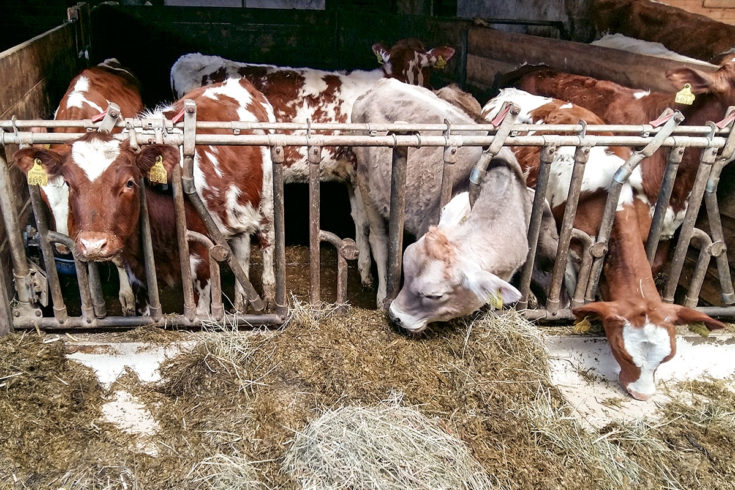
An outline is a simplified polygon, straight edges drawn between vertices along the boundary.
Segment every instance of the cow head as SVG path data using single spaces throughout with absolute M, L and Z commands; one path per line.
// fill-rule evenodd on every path
M 660 364 L 669 360 L 675 355 L 676 348 L 675 335 L 675 326 L 703 322 L 709 330 L 724 328 L 722 323 L 698 311 L 678 305 L 662 303 L 652 304 L 617 301 L 590 303 L 576 308 L 572 311 L 579 319 L 589 315 L 601 320 L 614 357 L 620 366 L 619 382 L 635 399 L 646 400 L 655 393 L 655 372 Z
M 167 145 L 148 145 L 138 153 L 131 150 L 127 142 L 121 142 L 106 134 L 91 133 L 71 143 L 71 150 L 65 153 L 35 148 L 20 149 L 14 157 L 16 163 L 26 174 L 36 164 L 41 165 L 50 179 L 61 177 L 69 188 L 70 227 L 69 234 L 75 241 L 75 246 L 82 259 L 100 261 L 109 260 L 119 255 L 128 241 L 136 235 L 140 210 L 140 196 L 139 183 L 142 175 L 147 175 L 158 159 L 169 171 L 180 162 L 178 148 Z
M 406 39 L 397 42 L 390 50 L 380 43 L 373 44 L 372 48 L 387 78 L 395 78 L 402 82 L 414 85 L 418 85 L 430 88 L 430 73 L 432 68 L 441 69 L 454 54 L 456 50 L 447 46 L 442 46 L 426 51 L 422 42 L 416 39 Z
M 517 289 L 494 274 L 483 269 L 455 244 L 451 242 L 445 233 L 439 228 L 433 227 L 420 239 L 406 248 L 403 258 L 404 284 L 396 299 L 391 303 L 388 313 L 393 322 L 405 329 L 414 333 L 422 331 L 431 322 L 448 320 L 472 313 L 487 303 L 498 305 L 517 301 L 521 296 Z
M 718 70 L 710 72 L 684 67 L 668 71 L 666 75 L 677 90 L 682 89 L 686 83 L 690 85 L 692 93 L 696 95 L 707 94 L 711 94 L 726 107 L 735 104 L 735 54 L 724 58 L 720 65 Z

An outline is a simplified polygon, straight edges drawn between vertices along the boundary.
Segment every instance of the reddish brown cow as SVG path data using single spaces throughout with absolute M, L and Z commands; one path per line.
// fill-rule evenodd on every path
M 632 396 L 638 399 L 648 399 L 655 391 L 654 374 L 660 363 L 668 361 L 675 353 L 675 325 L 702 321 L 711 329 L 724 327 L 721 323 L 695 310 L 662 302 L 656 287 L 643 245 L 651 222 L 649 201 L 644 192 L 644 176 L 637 168 L 622 189 L 609 242 L 600 291 L 604 301 L 587 304 L 573 310 L 577 316 L 593 315 L 601 318 L 614 356 L 621 368 L 620 381 Z M 599 145 L 591 148 L 582 184 L 578 210 L 575 216 L 574 226 L 592 237 L 598 234 L 609 187 L 615 172 L 631 153 L 627 148 L 611 148 Z M 604 124 L 603 120 L 584 108 L 562 101 L 534 95 L 515 89 L 505 89 L 482 110 L 486 119 L 492 119 L 505 101 L 511 101 L 520 106 L 519 120 L 529 123 L 574 124 L 581 120 L 597 125 Z M 547 197 L 557 222 L 561 224 L 574 164 L 574 147 L 560 147 L 555 154 L 550 173 Z M 539 161 L 539 149 L 535 147 L 514 147 L 514 152 L 528 177 L 527 184 L 535 187 Z
M 16 152 L 15 161 L 27 172 L 37 160 L 51 177 L 61 176 L 70 186 L 69 202 L 75 228 L 71 230 L 79 255 L 88 260 L 111 260 L 121 256 L 134 279 L 141 278 L 142 268 L 139 256 L 138 218 L 140 213 L 139 182 L 158 161 L 166 168 L 169 179 L 175 165 L 180 165 L 180 148 L 168 145 L 148 145 L 136 154 L 126 141 L 121 143 L 110 135 L 93 133 L 73 142 L 70 153 L 62 154 L 55 151 L 30 148 Z M 272 211 L 272 165 L 269 152 L 258 147 L 242 146 L 201 146 L 196 147 L 194 163 L 194 181 L 197 191 L 223 234 L 230 239 L 235 255 L 246 273 L 249 269 L 250 234 L 258 231 L 263 247 L 263 287 L 266 300 L 271 301 L 274 295 Z M 229 80 L 223 83 L 195 90 L 186 96 L 197 103 L 197 110 L 203 119 L 213 121 L 273 121 L 272 109 L 264 97 L 245 80 Z M 153 241 L 159 274 L 164 280 L 173 281 L 179 276 L 172 196 L 159 194 L 153 189 L 147 193 Z M 209 306 L 209 273 L 207 252 L 200 245 L 192 245 L 189 260 L 198 294 L 197 314 L 205 315 Z M 188 229 L 202 233 L 206 232 L 198 216 L 190 210 L 186 213 Z M 183 101 L 178 101 L 170 107 L 159 109 L 158 116 L 171 118 L 183 108 Z
M 423 43 L 415 39 L 407 39 L 398 42 L 390 49 L 376 43 L 372 48 L 382 67 L 369 71 L 327 71 L 311 68 L 295 68 L 238 62 L 219 57 L 192 53 L 184 55 L 171 67 L 171 83 L 173 91 L 179 96 L 193 88 L 234 77 L 245 77 L 262 92 L 273 106 L 276 118 L 280 122 L 348 123 L 355 99 L 370 89 L 382 78 L 392 78 L 409 84 L 429 86 L 430 69 L 440 68 L 454 55 L 454 48 L 444 46 L 426 50 Z M 320 168 L 321 179 L 345 182 L 347 186 L 353 219 L 356 227 L 356 241 L 359 251 L 358 266 L 363 284 L 371 283 L 371 266 L 367 219 L 355 185 L 355 155 L 348 147 L 325 147 Z M 309 166 L 306 147 L 286 146 L 284 177 L 285 182 L 308 182 Z

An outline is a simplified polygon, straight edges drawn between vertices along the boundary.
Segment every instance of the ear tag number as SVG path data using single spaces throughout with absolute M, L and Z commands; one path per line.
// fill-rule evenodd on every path
M 437 69 L 441 69 L 445 68 L 446 64 L 446 60 L 440 55 L 439 55 L 435 64 L 435 68 Z
M 149 180 L 154 183 L 167 184 L 167 172 L 163 164 L 163 160 L 161 155 L 158 155 L 153 166 L 149 172 Z
M 690 105 L 694 102 L 695 96 L 691 90 L 691 86 L 688 82 L 680 91 L 676 93 L 675 98 L 675 103 Z
M 48 175 L 45 169 L 43 168 L 41 160 L 38 158 L 34 158 L 34 162 L 32 168 L 28 171 L 27 176 L 27 181 L 29 185 L 48 185 Z

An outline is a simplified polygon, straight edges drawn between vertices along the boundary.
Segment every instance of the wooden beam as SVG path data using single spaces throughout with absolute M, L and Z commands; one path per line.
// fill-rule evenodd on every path
M 473 28 L 469 30 L 468 54 L 493 60 L 514 64 L 518 67 L 524 64 L 545 64 L 556 70 L 578 74 L 612 81 L 629 87 L 661 91 L 674 91 L 665 75 L 668 70 L 684 66 L 704 71 L 714 71 L 706 65 L 682 62 L 624 52 L 619 50 L 580 43 L 498 31 L 485 28 Z M 482 83 L 493 84 L 485 76 Z

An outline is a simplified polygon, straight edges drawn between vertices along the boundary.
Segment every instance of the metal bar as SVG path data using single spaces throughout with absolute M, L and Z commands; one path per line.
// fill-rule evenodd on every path
M 676 289 L 686 256 L 686 253 L 693 233 L 696 220 L 698 215 L 708 178 L 717 154 L 717 148 L 709 148 L 702 151 L 702 155 L 693 186 L 688 199 L 688 205 L 683 223 L 680 228 L 679 237 L 671 264 L 669 275 L 664 291 L 663 300 L 670 303 L 673 302 Z
M 47 317 L 33 320 L 25 318 L 16 320 L 15 327 L 19 329 L 33 329 L 37 327 L 44 330 L 64 330 L 80 328 L 85 329 L 112 328 L 131 328 L 141 326 L 157 324 L 153 318 L 148 316 L 126 317 L 115 316 L 101 319 L 96 319 L 90 322 L 78 317 L 71 317 L 64 324 L 60 324 L 55 318 Z M 285 318 L 276 314 L 248 315 L 238 314 L 236 315 L 226 315 L 225 320 L 228 325 L 249 327 L 261 325 L 266 326 L 274 326 L 284 324 Z M 205 319 L 197 319 L 192 323 L 182 315 L 167 315 L 161 325 L 168 326 L 203 326 L 209 322 Z
M 105 112 L 103 120 L 99 123 L 98 132 L 108 133 L 112 131 L 116 124 L 117 120 L 120 116 L 120 109 L 118 105 L 113 102 L 108 102 L 108 107 Z
M 528 305 L 528 301 L 532 276 L 544 210 L 550 170 L 551 165 L 557 148 L 553 146 L 546 146 L 541 151 L 534 198 L 527 236 L 528 240 L 529 249 L 526 262 L 523 267 L 520 282 L 520 291 L 522 296 L 517 305 L 517 309 L 526 309 Z
M 334 246 L 337 251 L 338 260 L 337 275 L 337 286 L 336 303 L 341 304 L 346 303 L 347 293 L 347 285 L 348 271 L 347 260 L 355 260 L 358 256 L 358 251 L 354 240 L 348 238 L 344 239 L 340 239 L 336 234 L 326 231 L 320 229 L 320 240 L 327 242 Z
M 310 258 L 309 263 L 310 279 L 309 300 L 312 305 L 317 305 L 320 301 L 320 174 L 320 165 L 322 158 L 321 147 L 315 146 L 311 146 L 306 150 L 308 151 L 309 171 L 309 236 L 310 250 L 309 254 Z
M 101 281 L 98 264 L 95 262 L 87 262 L 89 286 L 92 299 L 92 303 L 94 314 L 97 318 L 102 318 L 106 316 L 106 307 L 104 297 L 102 290 Z
M 560 309 L 560 296 L 562 284 L 568 258 L 571 236 L 582 184 L 583 177 L 590 150 L 589 146 L 581 146 L 576 148 L 574 157 L 575 162 L 570 182 L 570 186 L 560 230 L 559 244 L 552 273 L 552 280 L 547 303 L 547 310 L 553 315 Z
M 454 165 L 457 160 L 457 152 L 458 150 L 456 146 L 448 146 L 444 148 L 443 157 L 443 167 L 441 189 L 440 206 L 438 210 L 438 216 L 436 216 L 434 222 L 438 224 L 440 217 L 441 211 L 444 207 L 451 199 L 453 188 L 453 173 Z
M 13 320 L 11 308 L 9 289 L 6 280 L 9 276 L 6 275 L 5 266 L 2 260 L 0 260 L 0 337 L 1 337 L 13 332 Z
M 401 274 L 401 262 L 403 246 L 403 235 L 405 219 L 405 200 L 407 165 L 407 147 L 395 147 L 392 152 L 392 166 L 391 183 L 388 252 L 388 263 L 386 285 L 386 297 L 383 305 L 377 305 L 382 309 L 386 309 L 390 303 L 396 296 L 399 290 Z
M 185 207 L 181 178 L 181 167 L 175 164 L 172 174 L 172 186 L 176 223 L 175 221 L 179 256 L 179 263 L 181 276 L 183 296 L 184 300 L 183 305 L 183 315 L 190 320 L 194 320 L 196 313 L 196 306 L 194 300 L 193 284 L 191 275 L 189 247 L 188 243 Z
M 285 152 L 282 146 L 271 146 L 271 154 L 273 165 L 273 186 L 274 208 L 274 231 L 275 245 L 274 254 L 276 287 L 275 310 L 277 314 L 285 317 L 288 312 L 288 308 L 286 296 L 285 245 L 285 223 L 284 198 L 283 165 Z
M 462 90 L 466 89 L 468 47 L 468 28 L 463 28 L 460 32 L 460 46 L 457 67 L 459 74 L 457 82 Z
M 224 261 L 225 257 L 219 253 L 219 247 L 212 242 L 208 237 L 199 233 L 190 230 L 186 230 L 186 240 L 195 241 L 207 247 L 209 255 L 210 283 L 210 294 L 211 300 L 210 305 L 211 317 L 217 320 L 221 320 L 224 316 L 224 309 L 222 301 L 221 274 L 220 275 L 219 259 Z M 185 315 L 184 316 L 191 321 L 195 319 Z
M 82 314 L 82 319 L 85 325 L 92 323 L 95 319 L 94 309 L 92 305 L 92 296 L 89 283 L 86 264 L 79 259 L 74 242 L 71 238 L 63 234 L 53 231 L 49 231 L 47 235 L 50 242 L 60 243 L 66 246 L 71 252 L 74 259 L 78 286 L 80 294 L 80 298 Z
M 677 147 L 670 150 L 668 157 L 662 184 L 658 194 L 654 212 L 646 243 L 646 252 L 649 263 L 653 262 L 661 235 L 664 220 L 673 188 L 678 168 L 684 153 L 684 147 Z
M 139 182 L 141 207 L 140 214 L 140 232 L 142 235 L 142 250 L 144 259 L 147 289 L 150 314 L 151 318 L 157 323 L 162 317 L 162 313 L 158 290 L 158 286 L 155 267 L 155 261 L 150 229 L 150 221 L 147 202 L 145 178 L 142 176 Z
M 52 300 L 54 316 L 61 324 L 68 318 L 67 309 L 64 303 L 63 295 L 61 289 L 53 251 L 48 239 L 48 227 L 45 210 L 41 199 L 39 186 L 35 185 L 29 185 L 28 187 L 32 206 L 37 228 L 40 236 L 40 243 L 43 259 L 46 266 L 46 274 Z
M 694 273 L 691 278 L 689 288 L 684 300 L 684 306 L 693 308 L 697 305 L 700 291 L 707 271 L 712 251 L 712 241 L 706 233 L 699 229 L 695 228 L 692 234 L 692 240 L 697 242 L 700 250 Z
M 710 232 L 714 243 L 712 246 L 712 254 L 715 258 L 718 272 L 718 278 L 720 283 L 722 300 L 724 304 L 731 304 L 735 303 L 735 294 L 731 277 L 727 253 L 727 247 L 723 230 L 717 197 L 717 188 L 721 172 L 725 164 L 725 160 L 718 158 L 711 171 L 705 190 L 704 198 L 709 224 Z
M 585 300 L 586 285 L 588 284 L 593 259 L 592 248 L 595 240 L 586 233 L 577 229 L 572 229 L 572 239 L 582 243 L 582 254 L 581 252 L 582 261 L 577 276 L 577 282 L 575 290 L 571 299 L 571 307 L 573 308 L 584 304 Z

